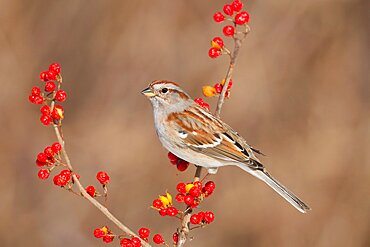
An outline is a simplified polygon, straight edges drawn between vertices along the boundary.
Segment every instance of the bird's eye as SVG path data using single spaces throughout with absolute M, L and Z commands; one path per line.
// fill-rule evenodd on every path
M 164 88 L 160 90 L 162 91 L 161 92 L 165 94 L 166 93 L 168 92 L 168 88 Z

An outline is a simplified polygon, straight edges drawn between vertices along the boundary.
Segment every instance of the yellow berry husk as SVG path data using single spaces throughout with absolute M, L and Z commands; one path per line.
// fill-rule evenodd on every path
M 109 231 L 109 229 L 105 226 L 101 228 L 101 231 L 105 233 L 106 235 Z
M 222 48 L 219 44 L 213 41 L 211 41 L 211 45 L 213 49 L 214 48 L 221 50 Z
M 57 112 L 61 119 L 64 119 L 63 111 L 59 108 L 55 108 Z
M 190 183 L 188 184 L 187 184 L 185 188 L 187 193 L 188 192 L 189 192 L 192 187 L 194 187 L 194 184 Z
M 171 194 L 170 194 L 167 192 L 166 191 L 166 195 L 170 204 L 171 206 L 172 204 L 172 198 Z
M 210 86 L 206 85 L 208 86 L 203 86 L 202 90 L 204 95 L 204 96 L 208 97 L 212 97 L 216 95 L 216 89 L 214 87 Z
M 166 197 L 168 196 L 160 196 L 159 198 L 161 202 L 162 202 L 164 207 L 168 207 L 170 204 L 170 202 L 168 198 Z
M 225 79 L 224 79 L 221 81 L 221 85 L 224 86 L 225 83 Z

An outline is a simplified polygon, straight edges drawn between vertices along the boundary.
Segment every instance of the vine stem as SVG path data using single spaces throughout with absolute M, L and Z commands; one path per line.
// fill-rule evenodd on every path
M 137 237 L 141 240 L 142 246 L 146 247 L 150 247 L 151 245 L 144 241 L 131 230 L 116 218 L 106 207 L 101 204 L 95 199 L 88 194 L 81 183 L 80 182 L 75 174 L 76 173 L 72 173 L 73 181 L 77 186 L 83 197 L 86 199 L 99 210 L 112 222 L 121 230 L 128 235 Z M 63 138 L 61 134 L 61 130 L 58 126 L 54 124 L 54 130 L 59 143 L 60 143 L 62 147 L 61 152 L 64 157 L 66 164 L 69 169 L 69 170 L 73 171 L 73 168 L 70 160 L 65 148 L 65 144 Z
M 225 82 L 224 84 L 218 100 L 215 112 L 215 116 L 220 119 L 221 110 L 225 100 L 225 95 L 233 73 L 238 55 L 242 44 L 247 35 L 250 31 L 250 27 L 246 24 L 246 29 L 241 34 L 241 38 L 237 34 L 233 36 L 234 42 L 234 49 L 232 53 L 227 53 L 230 57 L 230 61 L 225 78 Z M 188 238 L 190 230 L 190 220 L 192 209 L 188 206 L 185 214 L 181 222 L 181 227 L 178 231 L 178 242 L 176 247 L 180 247 L 184 246 Z M 194 177 L 194 182 L 199 181 L 203 167 L 197 166 L 196 171 Z

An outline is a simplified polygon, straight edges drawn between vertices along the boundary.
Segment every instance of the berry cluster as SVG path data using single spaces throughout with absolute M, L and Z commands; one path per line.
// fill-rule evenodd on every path
M 215 37 L 211 42 L 211 48 L 210 48 L 208 53 L 209 57 L 214 58 L 216 58 L 222 54 L 222 52 L 225 48 L 223 39 L 219 37 Z
M 56 63 L 52 63 L 49 67 L 49 70 L 40 73 L 40 80 L 45 83 L 43 92 L 38 86 L 33 87 L 29 96 L 29 102 L 36 104 L 44 104 L 40 109 L 41 115 L 40 120 L 42 124 L 47 125 L 53 122 L 55 124 L 61 124 L 61 121 L 64 117 L 64 110 L 62 106 L 54 104 L 57 102 L 64 102 L 67 96 L 65 91 L 60 89 L 62 84 L 61 69 L 60 65 Z
M 204 102 L 202 98 L 196 98 L 194 101 L 199 105 L 204 108 L 208 110 L 209 112 L 210 108 L 209 104 L 205 103 L 207 102 Z
M 209 181 L 203 186 L 201 181 L 197 181 L 192 183 L 182 183 L 177 184 L 176 189 L 178 192 L 175 198 L 177 202 L 185 204 L 187 209 L 184 212 L 179 210 L 173 206 L 172 197 L 168 192 L 165 194 L 160 196 L 152 202 L 152 208 L 158 211 L 161 216 L 167 216 L 176 217 L 182 220 L 184 216 L 190 212 L 200 204 L 204 199 L 208 197 L 214 192 L 215 188 L 215 184 L 213 181 Z M 203 226 L 209 224 L 214 221 L 214 212 L 200 212 L 196 214 L 191 215 L 190 222 L 195 225 Z M 161 235 L 158 234 L 154 236 L 153 241 L 158 244 L 163 244 L 164 241 Z M 173 239 L 175 245 L 178 240 L 178 234 L 177 232 L 173 234 Z M 145 240 L 148 238 L 143 238 L 139 231 L 139 235 Z
M 129 238 L 125 238 L 121 239 L 120 243 L 121 247 L 140 247 L 142 246 L 141 241 L 139 238 L 135 237 L 131 237 L 131 239 Z
M 179 183 L 176 187 L 176 189 L 179 193 L 175 196 L 176 201 L 181 202 L 179 203 L 183 202 L 189 207 L 193 208 L 197 207 L 202 200 L 212 194 L 215 188 L 215 184 L 213 181 L 209 181 L 204 185 L 206 186 L 202 187 L 202 183 L 198 181 L 197 182 L 184 184 L 186 183 Z
M 49 168 L 39 170 L 38 175 L 39 179 L 45 180 L 49 177 L 50 173 L 51 170 L 60 163 L 60 152 L 62 148 L 62 146 L 57 142 L 50 146 L 46 147 L 43 152 L 40 152 L 37 156 L 36 161 L 35 161 L 37 166 L 42 167 L 48 166 L 47 167 Z
M 167 193 L 164 195 L 159 196 L 159 198 L 154 200 L 151 207 L 157 210 L 161 216 L 169 216 L 173 217 L 178 215 L 179 211 L 179 210 L 172 205 L 172 198 L 171 194 Z
M 100 228 L 96 228 L 93 233 L 96 238 L 102 238 L 103 242 L 108 243 L 112 242 L 114 240 L 114 236 L 110 230 L 109 230 L 108 226 L 104 226 Z
M 190 219 L 190 222 L 195 225 L 202 225 L 209 224 L 214 221 L 214 217 L 215 217 L 213 212 L 200 212 L 197 214 L 193 214 Z
M 55 167 L 60 166 L 66 166 L 62 163 L 61 159 L 60 152 L 62 148 L 61 144 L 57 142 L 51 145 L 46 147 L 43 152 L 41 152 L 38 154 L 35 162 L 37 166 L 42 167 L 47 167 L 47 169 L 40 169 L 38 173 L 38 177 L 42 180 L 46 180 L 49 177 L 50 173 Z M 59 174 L 55 176 L 53 180 L 55 185 L 57 185 L 63 187 L 68 183 L 71 179 L 72 174 L 70 170 L 62 170 Z
M 104 227 L 94 229 L 93 233 L 96 238 L 102 238 L 103 242 L 108 243 L 112 242 L 116 236 L 120 239 L 120 246 L 123 247 L 140 247 L 142 246 L 141 239 L 144 241 L 148 242 L 149 240 L 148 239 L 150 235 L 150 230 L 147 228 L 143 227 L 139 229 L 138 234 L 140 238 L 134 236 L 120 235 L 116 235 L 107 227 L 109 226 L 102 226 Z M 155 234 L 153 237 L 153 242 L 156 244 L 165 244 L 165 242 L 161 234 Z
M 234 35 L 238 33 L 237 28 L 240 27 L 245 27 L 249 21 L 249 13 L 245 11 L 242 11 L 243 7 L 243 3 L 239 0 L 235 0 L 230 4 L 226 4 L 223 8 L 223 12 L 216 12 L 213 17 L 214 21 L 220 23 L 224 21 L 228 21 L 232 22 L 232 25 L 227 25 L 223 27 L 223 34 L 227 37 L 231 37 L 236 38 Z M 229 51 L 225 48 L 223 40 L 219 37 L 217 37 L 212 40 L 211 45 L 212 46 L 209 50 L 208 55 L 212 58 L 216 58 L 223 54 L 229 54 Z
M 189 164 L 189 162 L 188 162 L 184 160 L 183 160 L 172 153 L 170 152 L 168 152 L 168 159 L 169 159 L 171 164 L 176 165 L 178 171 L 184 171 L 188 168 Z
M 218 94 L 221 94 L 222 91 L 225 83 L 225 79 L 224 79 L 220 82 L 222 83 L 217 83 L 213 86 L 208 85 L 204 86 L 203 85 L 202 91 L 204 96 L 208 97 L 212 97 Z M 232 80 L 230 79 L 229 83 L 227 87 L 227 90 L 224 97 L 229 98 L 230 94 L 230 91 L 233 84 Z
M 62 170 L 60 173 L 55 176 L 54 176 L 53 180 L 54 184 L 61 187 L 65 187 L 67 184 L 72 183 L 73 183 L 72 176 L 72 174 L 70 170 Z M 79 176 L 78 177 L 79 179 Z

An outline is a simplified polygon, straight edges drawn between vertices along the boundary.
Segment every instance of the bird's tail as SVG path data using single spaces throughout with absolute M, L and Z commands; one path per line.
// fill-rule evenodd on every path
M 306 213 L 308 211 L 312 209 L 307 205 L 291 192 L 286 188 L 278 181 L 270 175 L 267 171 L 263 170 L 253 169 L 244 164 L 240 164 L 239 167 L 244 170 L 263 181 L 279 194 L 281 196 L 286 200 L 299 211 L 302 213 Z

